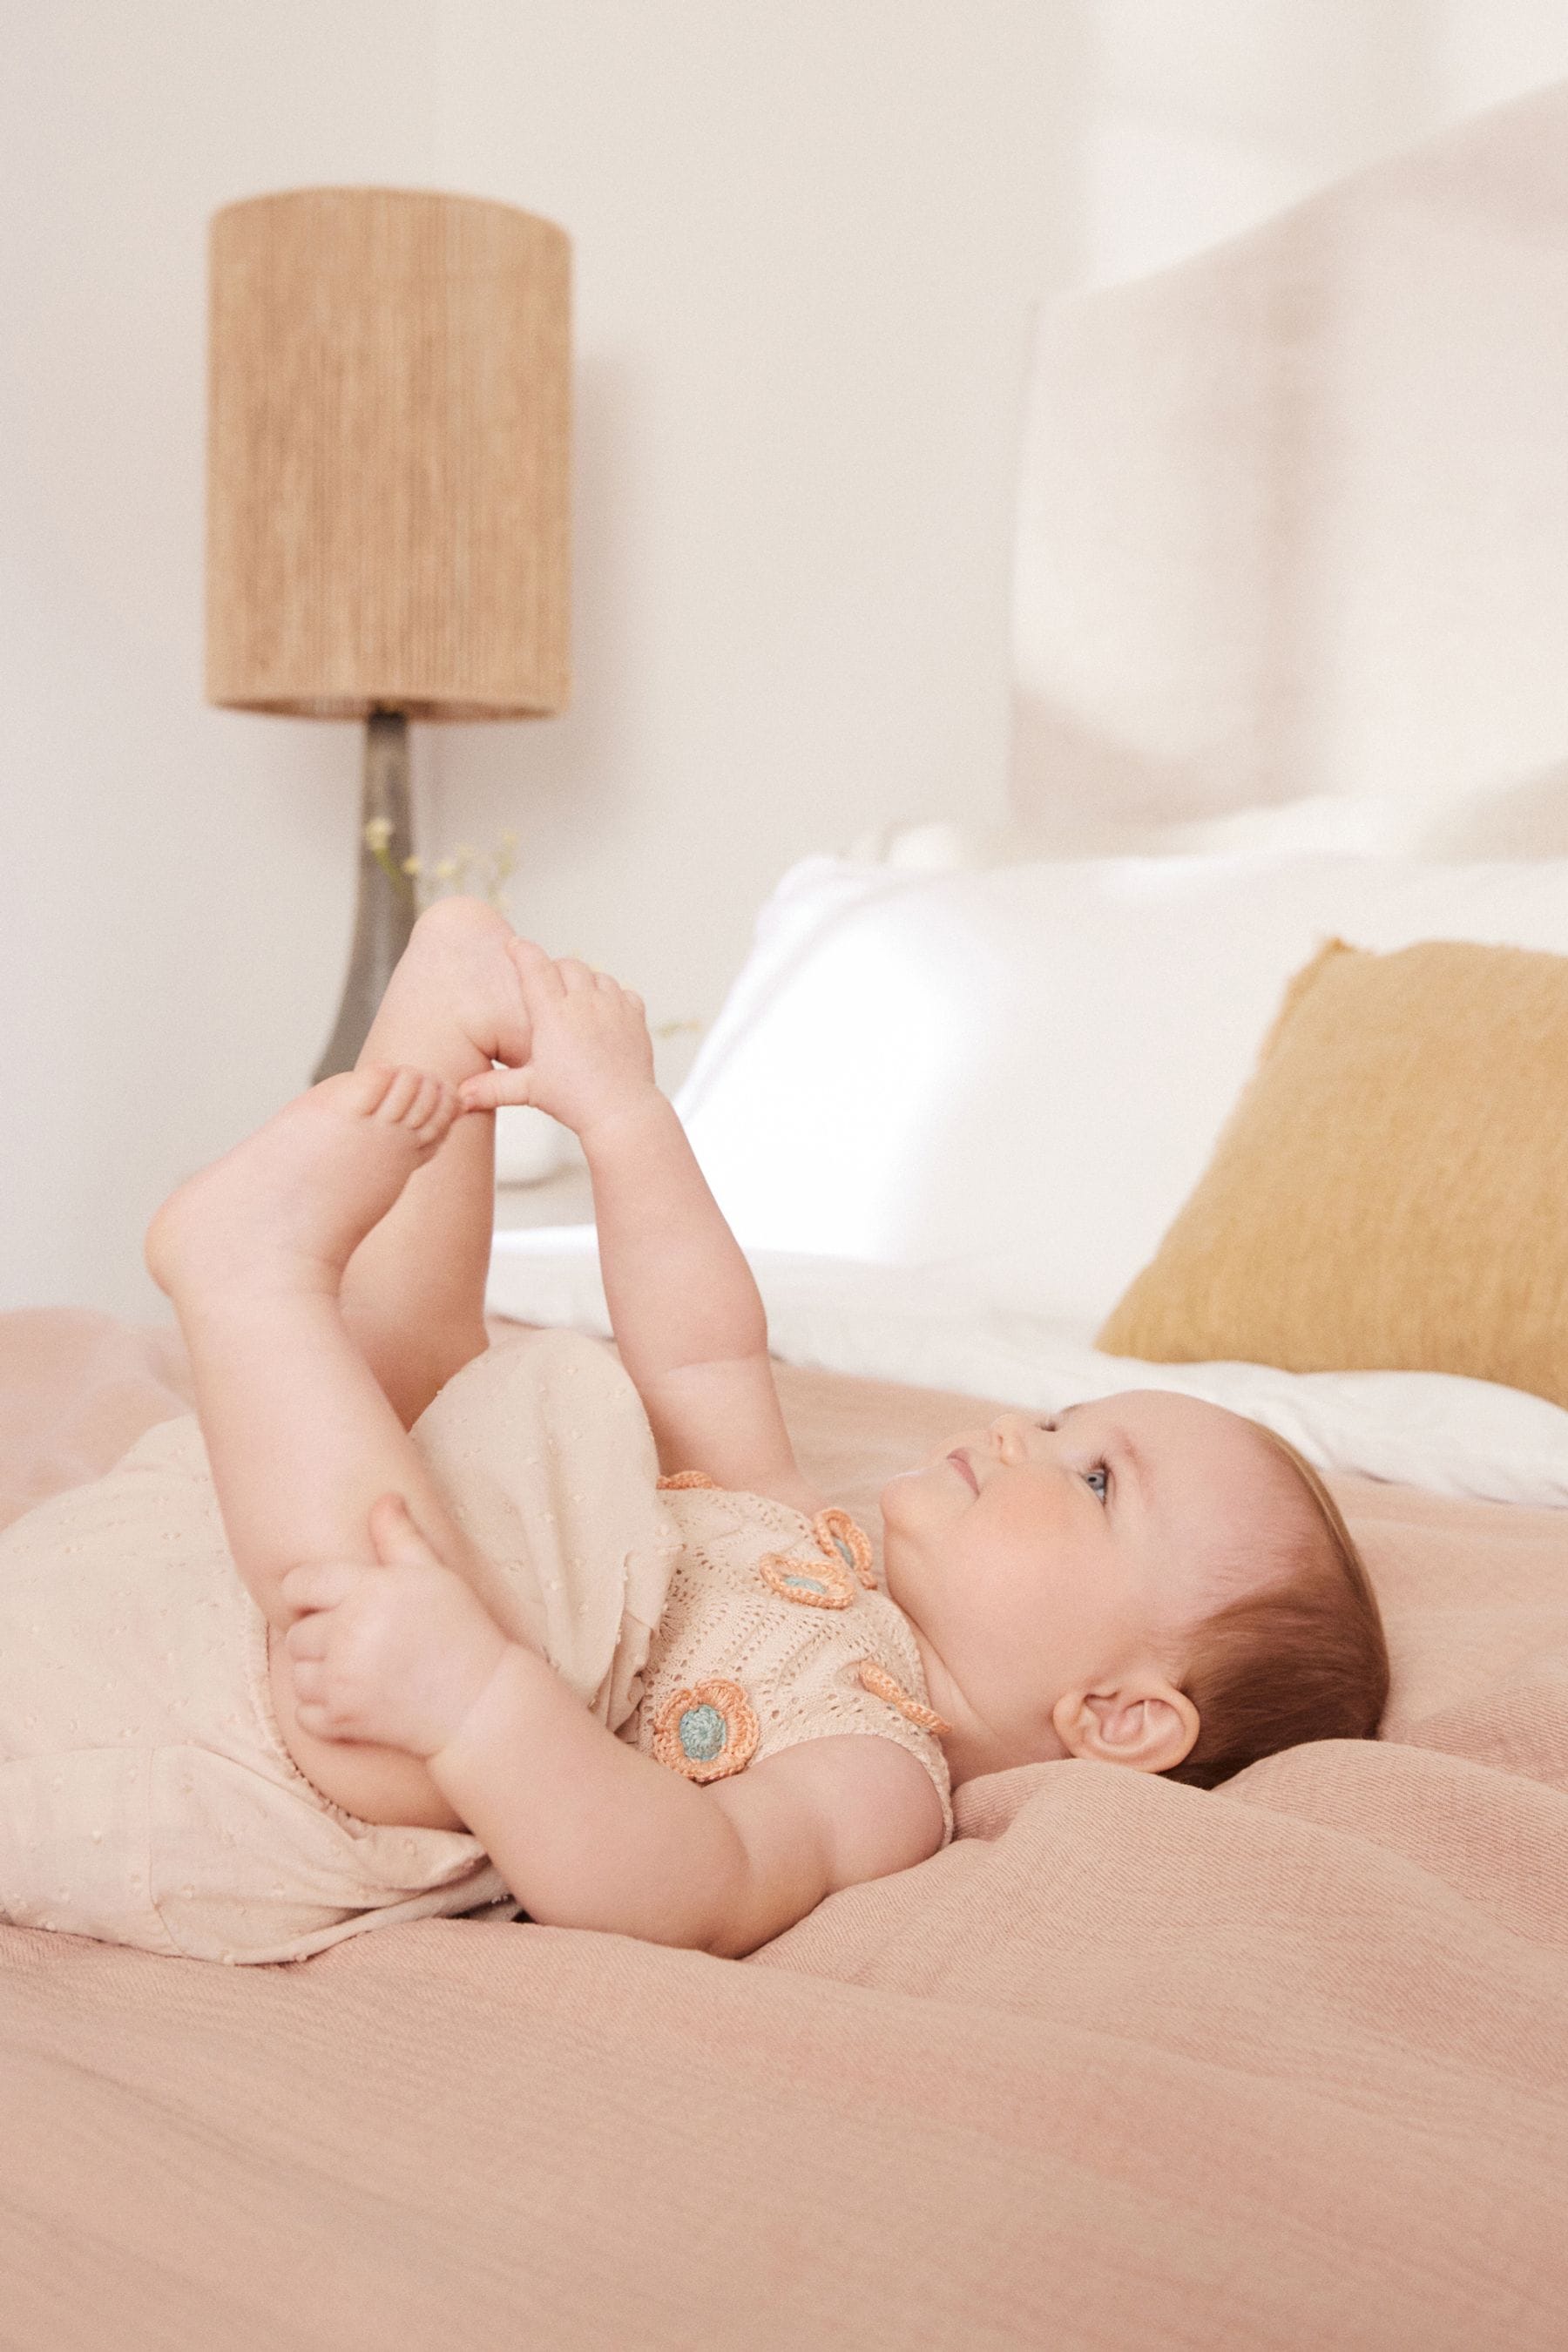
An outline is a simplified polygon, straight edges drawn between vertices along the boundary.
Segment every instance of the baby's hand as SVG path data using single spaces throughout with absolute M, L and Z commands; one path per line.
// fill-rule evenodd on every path
M 400 1496 L 385 1496 L 374 1506 L 369 1518 L 375 1561 L 316 1563 L 295 1567 L 279 1580 L 279 1591 L 300 1613 L 284 1636 L 302 1727 L 320 1738 L 384 1743 L 426 1759 L 447 1745 L 510 1645 L 470 1587 L 443 1564 L 416 1529 Z
M 517 967 L 531 1024 L 531 1045 L 528 1060 L 519 1068 L 495 1071 L 466 1080 L 458 1090 L 466 1109 L 489 1110 L 506 1104 L 530 1104 L 544 1111 L 585 1139 L 592 1130 L 646 1097 L 655 1093 L 653 1052 L 641 996 L 572 958 L 554 961 L 536 943 L 514 937 L 507 945 Z

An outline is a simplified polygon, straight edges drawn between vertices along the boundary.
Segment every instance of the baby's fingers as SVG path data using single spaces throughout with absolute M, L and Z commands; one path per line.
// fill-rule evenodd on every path
M 499 1068 L 489 1074 L 478 1074 L 461 1083 L 457 1090 L 465 1110 L 487 1111 L 509 1105 L 529 1105 L 532 1100 L 529 1069 Z
M 279 1580 L 278 1591 L 297 1617 L 310 1612 L 331 1609 L 347 1598 L 366 1570 L 361 1566 L 346 1563 L 317 1563 L 297 1565 Z
M 294 1709 L 296 1717 L 302 1728 L 319 1738 L 331 1738 L 338 1737 L 337 1717 L 329 1704 L 324 1671 L 321 1666 L 295 1662 L 291 1670 L 294 1687 Z
M 290 1660 L 296 1665 L 306 1660 L 320 1662 L 326 1656 L 330 1637 L 331 1612 L 318 1611 L 296 1619 L 283 1636 L 283 1646 Z
M 556 966 L 545 950 L 536 942 L 516 934 L 504 943 L 522 982 L 525 1001 L 532 1011 L 536 1000 L 544 1002 L 558 1001 L 565 992 Z

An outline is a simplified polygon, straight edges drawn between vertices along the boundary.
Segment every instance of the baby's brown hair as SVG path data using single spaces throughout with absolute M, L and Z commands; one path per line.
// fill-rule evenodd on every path
M 1159 1776 L 1205 1789 L 1215 1787 L 1255 1760 L 1313 1739 L 1373 1738 L 1390 1691 L 1390 1666 L 1383 1623 L 1372 1583 L 1342 1514 L 1317 1471 L 1281 1436 L 1255 1421 L 1252 1425 L 1292 1467 L 1313 1508 L 1307 1533 L 1284 1546 L 1287 1571 L 1265 1591 L 1248 1593 L 1210 1613 L 1195 1629 L 1179 1684 L 1200 1715 L 1200 1734 L 1185 1759 Z

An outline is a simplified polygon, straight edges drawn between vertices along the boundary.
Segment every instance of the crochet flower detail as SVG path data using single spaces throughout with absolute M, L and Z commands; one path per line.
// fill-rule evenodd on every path
M 837 1610 L 848 1607 L 857 1596 L 849 1571 L 853 1570 L 866 1588 L 875 1588 L 869 1540 L 846 1512 L 834 1508 L 820 1512 L 811 1523 L 818 1551 L 813 1554 L 779 1552 L 765 1555 L 757 1565 L 763 1581 L 781 1597 L 808 1606 Z
M 801 1554 L 776 1553 L 764 1556 L 758 1563 L 758 1571 L 764 1582 L 782 1598 L 813 1607 L 837 1610 L 849 1607 L 855 1597 L 855 1586 L 837 1559 Z
M 891 1704 L 910 1720 L 939 1736 L 952 1727 L 933 1710 L 915 1700 L 886 1668 L 874 1659 L 861 1659 L 858 1670 L 858 1679 L 867 1690 Z
M 830 1546 L 857 1575 L 866 1589 L 875 1589 L 871 1545 L 868 1537 L 847 1513 L 837 1507 L 831 1507 L 819 1513 L 812 1523 L 813 1532 L 820 1547 L 826 1551 Z
M 713 1678 L 677 1691 L 666 1703 L 656 1720 L 653 1748 L 655 1759 L 702 1784 L 742 1771 L 754 1754 L 761 1736 L 757 1716 L 742 1686 L 728 1679 Z

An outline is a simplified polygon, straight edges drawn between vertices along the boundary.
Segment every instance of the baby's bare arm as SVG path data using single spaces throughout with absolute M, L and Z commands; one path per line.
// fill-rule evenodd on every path
M 798 1470 L 773 1384 L 763 1306 L 749 1266 L 706 1181 L 673 1108 L 654 1083 L 652 1053 L 640 997 L 568 959 L 556 965 L 532 942 L 512 941 L 531 1020 L 531 1053 L 526 1066 L 471 1079 L 458 1089 L 464 1103 L 486 1108 L 500 1101 L 530 1100 L 574 1129 L 582 1144 L 592 1179 L 601 1267 L 613 1330 L 624 1365 L 639 1391 L 666 1469 L 700 1468 L 725 1485 L 782 1496 L 811 1511 L 820 1506 Z
M 591 1716 L 542 1658 L 517 1648 L 508 1654 L 447 1746 L 427 1759 L 434 1783 L 482 1843 L 531 1918 L 546 1924 L 589 1927 L 739 1958 L 788 1929 L 834 1891 L 917 1865 L 942 1845 L 942 1804 L 927 1769 L 900 1743 L 863 1733 L 803 1741 L 709 1786 L 699 1785 L 615 1737 Z
M 584 1141 L 593 1184 L 602 1274 L 615 1335 L 626 1369 L 640 1391 L 666 1470 L 700 1469 L 727 1486 L 774 1495 L 813 1512 L 822 1505 L 800 1474 L 777 1397 L 763 1303 L 749 1265 L 711 1194 L 672 1106 L 657 1090 L 595 1129 Z
M 542 1924 L 592 1928 L 737 1958 L 805 1916 L 832 1888 L 828 1838 L 814 1808 L 784 1800 L 768 1808 L 765 1836 L 745 1835 L 719 1795 L 730 1782 L 705 1789 L 620 1740 L 592 1717 L 543 1658 L 514 1647 L 447 1747 L 428 1758 L 428 1770 L 440 1791 L 482 1844 L 531 1918 Z

